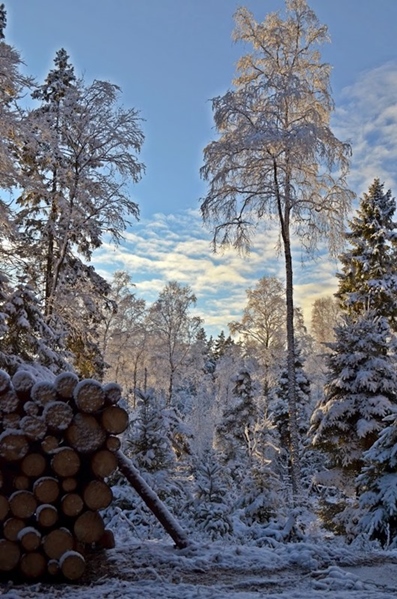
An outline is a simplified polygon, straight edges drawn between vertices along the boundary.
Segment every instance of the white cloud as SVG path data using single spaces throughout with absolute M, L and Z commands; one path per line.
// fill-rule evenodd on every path
M 228 323 L 239 318 L 246 304 L 246 290 L 255 286 L 260 277 L 276 276 L 284 280 L 284 258 L 276 253 L 278 234 L 276 229 L 259 229 L 254 236 L 251 254 L 243 257 L 233 250 L 213 254 L 211 246 L 211 234 L 204 227 L 198 210 L 189 209 L 172 215 L 157 213 L 150 219 L 137 223 L 127 232 L 125 241 L 118 248 L 106 243 L 96 255 L 94 263 L 102 273 L 123 269 L 131 273 L 138 297 L 143 297 L 150 303 L 156 299 L 168 281 L 175 280 L 184 285 L 190 285 L 198 300 L 195 313 L 204 318 L 208 332 L 216 336 L 222 329 L 226 332 Z M 378 176 L 388 189 L 396 186 L 395 165 L 397 161 L 397 63 L 389 63 L 376 69 L 363 73 L 342 95 L 343 104 L 336 112 L 334 129 L 339 138 L 351 141 L 353 148 L 350 184 L 360 196 Z M 336 261 L 329 258 L 324 243 L 320 248 L 320 257 L 316 260 L 306 259 L 303 265 L 299 241 L 293 239 L 295 303 L 303 308 L 306 324 L 310 324 L 311 309 L 314 300 L 325 295 L 332 295 L 337 289 L 336 272 L 338 268 Z

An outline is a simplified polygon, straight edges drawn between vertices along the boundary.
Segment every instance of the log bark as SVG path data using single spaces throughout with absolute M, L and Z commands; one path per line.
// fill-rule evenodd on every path
M 117 454 L 118 465 L 121 472 L 139 495 L 161 524 L 173 540 L 178 548 L 184 548 L 190 545 L 190 543 L 185 532 L 176 521 L 154 491 L 149 486 L 146 482 L 140 475 L 138 470 L 128 458 L 119 450 Z
M 10 386 L 11 382 L 11 379 L 8 373 L 3 370 L 0 370 L 0 394 L 2 394 L 8 390 Z
M 40 477 L 44 472 L 46 468 L 46 460 L 42 454 L 36 453 L 28 453 L 22 461 L 21 466 L 21 470 L 23 474 L 29 477 Z
M 62 511 L 66 516 L 71 517 L 77 517 L 83 511 L 84 507 L 84 502 L 82 498 L 79 494 L 75 493 L 69 493 L 62 497 L 61 503 L 61 507 Z
M 46 405 L 43 412 L 43 418 L 49 431 L 63 431 L 67 429 L 72 421 L 74 414 L 72 407 L 67 403 L 63 401 L 55 401 Z
M 52 531 L 45 536 L 43 543 L 43 548 L 46 555 L 51 559 L 58 559 L 66 552 L 72 550 L 74 545 L 74 541 L 72 533 L 66 528 L 60 528 Z
M 117 435 L 123 432 L 127 429 L 129 421 L 129 417 L 127 412 L 122 408 L 116 405 L 105 408 L 102 414 L 101 421 L 103 427 L 108 433 Z
M 55 378 L 54 385 L 56 390 L 59 397 L 67 399 L 73 397 L 73 393 L 79 381 L 78 376 L 71 372 L 64 372 L 59 375 Z
M 98 546 L 104 549 L 111 549 L 115 547 L 115 539 L 112 530 L 106 529 L 105 529 L 104 533 L 100 540 L 98 542 Z
M 53 477 L 45 476 L 47 477 L 42 477 L 36 480 L 33 486 L 33 492 L 35 496 L 39 503 L 44 504 L 51 504 L 55 502 L 58 498 L 60 493 L 59 483 L 57 479 Z
M 42 449 L 45 453 L 50 454 L 54 452 L 59 446 L 59 441 L 57 437 L 52 435 L 47 435 L 43 440 L 41 443 L 41 447 Z
M 20 542 L 22 549 L 26 552 L 36 551 L 41 544 L 42 537 L 40 532 L 36 529 L 32 527 L 25 527 L 19 532 L 18 537 L 18 541 Z
M 105 400 L 105 394 L 101 384 L 97 381 L 93 379 L 87 379 L 80 381 L 74 390 L 73 396 L 76 405 L 79 410 L 86 413 L 93 413 L 98 411 L 104 406 Z
M 102 386 L 105 394 L 105 400 L 106 404 L 117 404 L 121 400 L 122 396 L 122 387 L 116 383 L 109 383 Z
M 11 388 L 4 392 L 0 396 L 0 410 L 5 413 L 8 414 L 13 412 L 17 412 L 20 404 L 19 398 L 17 394 L 13 388 Z
M 7 519 L 4 523 L 3 528 L 3 534 L 4 538 L 10 541 L 15 542 L 18 540 L 18 536 L 21 530 L 26 527 L 25 521 L 18 518 L 11 517 Z
M 98 542 L 104 534 L 105 528 L 103 520 L 100 514 L 97 512 L 89 510 L 82 513 L 77 519 L 74 524 L 73 531 L 78 541 L 85 544 L 90 544 Z
M 42 504 L 37 508 L 36 513 L 36 519 L 40 527 L 46 528 L 50 528 L 54 526 L 58 522 L 59 518 L 58 511 L 54 505 L 50 504 Z
M 29 518 L 35 513 L 37 506 L 37 501 L 33 493 L 29 491 L 25 490 L 20 490 L 15 492 L 10 496 L 9 500 L 10 510 L 14 517 L 22 519 Z
M 74 417 L 72 422 L 66 432 L 66 439 L 69 445 L 81 453 L 91 453 L 99 449 L 104 443 L 106 439 L 106 433 L 102 428 L 100 424 L 94 416 L 82 413 L 78 413 Z
M 70 477 L 63 479 L 61 484 L 63 492 L 67 493 L 75 491 L 78 485 L 76 478 Z
M 111 435 L 109 435 L 106 440 L 106 449 L 107 449 L 112 452 L 116 452 L 120 449 L 121 445 L 121 441 L 119 437 Z
M 59 476 L 63 478 L 72 477 L 76 475 L 80 468 L 80 458 L 77 452 L 71 447 L 66 446 L 60 448 L 54 452 L 53 457 L 51 461 L 51 467 L 54 472 Z
M 19 569 L 21 573 L 25 578 L 30 579 L 37 579 L 41 577 L 46 573 L 47 569 L 47 561 L 44 555 L 37 551 L 27 553 L 21 556 L 19 565 Z
M 86 564 L 84 557 L 79 553 L 75 551 L 69 551 L 62 556 L 59 563 L 61 571 L 65 578 L 72 581 L 77 580 L 82 576 L 85 570 Z
M 45 436 L 47 432 L 47 426 L 45 422 L 41 417 L 26 415 L 20 421 L 19 425 L 21 430 L 23 431 L 27 438 L 33 441 L 37 441 L 42 440 Z
M 9 429 L 4 432 L 0 435 L 0 457 L 9 462 L 19 461 L 25 457 L 29 450 L 29 444 L 27 438 L 21 431 Z
M 47 405 L 48 403 L 56 401 L 57 397 L 57 391 L 54 384 L 50 382 L 46 381 L 37 381 L 32 388 L 30 396 L 32 401 L 43 406 Z
M 14 569 L 18 564 L 21 554 L 19 546 L 17 543 L 10 541 L 6 539 L 0 539 L 0 571 L 4 572 L 8 572 Z
M 111 475 L 117 468 L 117 459 L 115 454 L 107 450 L 100 450 L 93 455 L 91 461 L 91 468 L 94 475 L 99 478 L 105 478 Z
M 98 480 L 93 480 L 88 483 L 84 490 L 83 495 L 84 502 L 90 510 L 100 510 L 104 509 L 109 506 L 113 498 L 112 490 L 104 481 Z

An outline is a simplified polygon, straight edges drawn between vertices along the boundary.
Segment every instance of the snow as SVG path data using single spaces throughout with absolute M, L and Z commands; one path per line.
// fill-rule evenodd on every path
M 369 599 L 395 599 L 397 586 L 397 551 L 378 551 L 376 548 L 347 546 L 333 539 L 314 542 L 280 544 L 273 548 L 236 545 L 219 542 L 211 543 L 193 543 L 185 549 L 177 549 L 169 542 L 142 541 L 132 538 L 129 530 L 121 525 L 116 532 L 117 547 L 101 554 L 88 557 L 88 573 L 81 584 L 71 584 L 35 583 L 22 585 L 7 583 L 0 585 L 1 597 L 7 599 L 44 599 L 50 596 L 55 599 L 181 599 Z

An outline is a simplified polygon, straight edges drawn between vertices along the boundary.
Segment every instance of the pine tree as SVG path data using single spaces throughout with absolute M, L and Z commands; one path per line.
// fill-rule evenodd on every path
M 385 193 L 384 188 L 379 179 L 375 179 L 368 192 L 364 194 L 356 215 L 350 222 L 350 232 L 346 234 L 346 238 L 352 248 L 340 256 L 342 264 L 342 272 L 337 275 L 339 279 L 339 288 L 336 296 L 339 300 L 343 310 L 354 316 L 370 310 L 377 314 L 388 318 L 393 329 L 397 330 L 397 236 L 396 225 L 393 219 L 396 206 L 390 190 Z
M 328 356 L 328 379 L 325 391 L 325 398 L 316 409 L 312 417 L 311 431 L 314 446 L 326 453 L 329 460 L 329 466 L 337 469 L 346 480 L 350 480 L 353 490 L 355 486 L 354 480 L 364 467 L 363 455 L 373 444 L 384 427 L 383 419 L 392 412 L 397 402 L 397 376 L 394 359 L 390 352 L 391 337 L 389 325 L 386 318 L 376 316 L 373 312 L 366 312 L 358 316 L 346 315 L 335 331 L 336 342 L 329 345 L 334 352 Z
M 361 514 L 356 531 L 366 533 L 371 538 L 379 540 L 383 545 L 389 545 L 397 540 L 397 424 L 396 413 L 388 417 L 388 424 L 372 447 L 364 454 L 365 466 L 357 481 Z
M 229 468 L 233 463 L 237 464 L 242 460 L 248 461 L 254 450 L 256 425 L 259 419 L 259 411 L 255 399 L 255 388 L 251 380 L 250 373 L 246 370 L 241 370 L 239 374 L 235 377 L 235 385 L 233 391 L 235 400 L 233 405 L 225 409 L 223 415 L 221 422 L 216 429 L 217 442 L 217 447 L 223 453 L 225 462 L 229 464 Z

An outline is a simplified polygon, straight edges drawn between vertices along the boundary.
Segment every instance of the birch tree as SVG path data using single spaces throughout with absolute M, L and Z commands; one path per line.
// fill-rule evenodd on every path
M 231 90 L 213 99 L 212 104 L 218 137 L 205 148 L 201 175 L 208 183 L 208 190 L 200 205 L 204 222 L 212 226 L 214 248 L 230 245 L 244 252 L 252 245 L 252 234 L 260 223 L 277 226 L 285 264 L 287 321 L 289 411 L 291 438 L 292 484 L 294 496 L 298 495 L 300 476 L 296 411 L 294 360 L 294 325 L 292 242 L 296 238 L 307 252 L 314 251 L 320 239 L 326 238 L 333 251 L 338 244 L 352 197 L 346 183 L 350 146 L 338 139 L 331 130 L 330 121 L 333 105 L 330 89 L 330 66 L 322 62 L 318 46 L 328 40 L 326 26 L 320 25 L 316 16 L 304 0 L 287 0 L 285 19 L 278 13 L 270 13 L 260 24 L 246 8 L 239 8 L 235 15 L 236 24 L 234 39 L 253 48 L 237 63 L 237 74 Z

